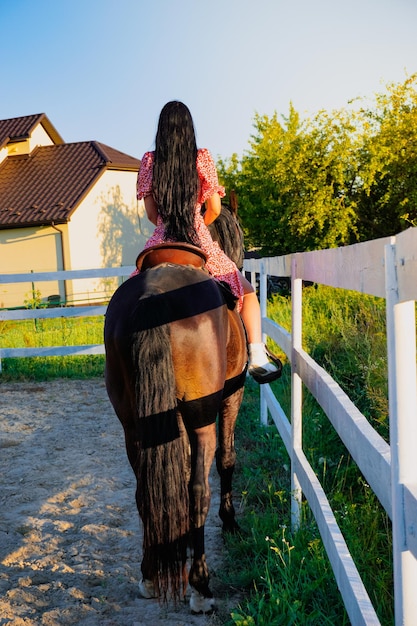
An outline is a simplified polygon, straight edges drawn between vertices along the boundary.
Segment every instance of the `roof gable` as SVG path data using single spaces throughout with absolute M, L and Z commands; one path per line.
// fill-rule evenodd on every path
M 11 141 L 15 141 L 29 138 L 33 132 L 37 125 L 41 124 L 55 145 L 64 143 L 62 138 L 44 113 L 21 117 L 0 120 L 0 148 L 1 148 Z
M 93 141 L 38 147 L 29 155 L 16 156 L 7 158 L 0 167 L 0 228 L 10 228 L 67 222 L 83 197 L 105 169 L 115 169 L 137 171 L 141 161 L 102 144 Z

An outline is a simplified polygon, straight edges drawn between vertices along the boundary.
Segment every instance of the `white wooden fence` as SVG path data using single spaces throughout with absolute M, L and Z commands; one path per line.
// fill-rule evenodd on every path
M 50 281 L 95 278 L 119 277 L 121 281 L 130 275 L 135 268 L 131 266 L 102 269 L 79 270 L 50 272 L 33 272 L 29 273 L 0 275 L 0 285 L 14 283 L 31 283 L 35 286 L 39 283 Z M 104 316 L 106 309 L 106 305 L 87 305 L 85 306 L 76 306 L 9 310 L 0 308 L 0 321 L 35 319 Z M 104 354 L 104 344 L 99 344 L 27 348 L 0 348 L 0 373 L 1 371 L 1 359 L 14 357 L 53 356 L 97 354 Z
M 264 333 L 272 338 L 284 351 L 292 364 L 291 423 L 287 418 L 268 385 L 261 386 L 261 420 L 266 423 L 268 410 L 291 457 L 292 493 L 292 519 L 295 528 L 299 521 L 301 494 L 305 495 L 314 514 L 352 625 L 380 624 L 322 488 L 303 452 L 302 441 L 302 383 L 313 394 L 347 448 L 392 521 L 393 535 L 395 625 L 416 626 L 417 619 L 417 413 L 415 301 L 417 297 L 417 228 L 412 228 L 396 236 L 341 248 L 295 254 L 290 256 L 246 261 L 245 270 L 260 273 L 260 294 Z M 337 384 L 302 348 L 302 280 L 352 290 L 386 299 L 388 369 L 389 378 L 390 446 L 380 437 Z M 289 333 L 266 317 L 267 275 L 291 276 L 292 294 L 292 332 Z
M 341 248 L 302 253 L 280 257 L 245 260 L 245 271 L 260 275 L 260 297 L 265 339 L 268 335 L 282 348 L 291 362 L 292 372 L 291 420 L 286 416 L 268 384 L 261 387 L 261 421 L 265 424 L 270 413 L 291 458 L 292 496 L 292 520 L 294 528 L 298 526 L 302 493 L 306 497 L 316 519 L 334 574 L 351 622 L 354 626 L 380 623 L 322 488 L 303 451 L 302 432 L 302 389 L 303 383 L 315 397 L 391 519 L 393 528 L 395 625 L 416 626 L 417 617 L 417 410 L 415 301 L 417 297 L 417 229 L 413 228 L 393 237 Z M 302 284 L 304 280 L 386 298 L 389 386 L 390 446 L 382 439 L 332 378 L 302 348 Z M 291 277 L 292 294 L 292 329 L 290 333 L 266 317 L 267 275 Z M 133 267 L 108 269 L 0 276 L 0 283 L 27 282 L 110 276 L 128 277 Z M 0 320 L 104 315 L 106 306 L 75 307 L 9 311 L 0 311 Z M 0 358 L 27 356 L 51 356 L 69 354 L 103 354 L 103 344 L 80 346 L 0 349 Z

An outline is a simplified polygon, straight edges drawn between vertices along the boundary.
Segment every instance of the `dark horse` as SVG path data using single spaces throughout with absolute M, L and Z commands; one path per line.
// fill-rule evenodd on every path
M 127 454 L 137 480 L 136 503 L 143 525 L 143 548 L 141 593 L 144 597 L 179 598 L 185 595 L 187 580 L 191 587 L 190 607 L 193 612 L 210 612 L 215 604 L 209 585 L 209 573 L 205 558 L 204 527 L 210 504 L 209 474 L 214 457 L 220 478 L 221 503 L 219 513 L 225 531 L 232 532 L 238 528 L 232 501 L 232 476 L 235 464 L 234 429 L 243 394 L 247 362 L 246 338 L 241 320 L 227 291 L 203 269 L 202 253 L 198 249 L 190 264 L 189 249 L 173 251 L 165 246 L 140 255 L 141 273 L 129 279 L 117 289 L 108 306 L 105 324 L 106 384 L 109 397 L 124 429 Z M 190 546 L 192 558 L 188 577 L 186 567 L 187 551 Z M 179 260 L 171 256 L 178 253 L 188 258 Z

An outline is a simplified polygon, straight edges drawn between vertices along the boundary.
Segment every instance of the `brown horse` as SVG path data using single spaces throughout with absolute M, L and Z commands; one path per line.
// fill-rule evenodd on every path
M 246 338 L 240 317 L 234 309 L 229 293 L 202 268 L 163 261 L 158 257 L 158 264 L 129 279 L 116 291 L 108 306 L 105 323 L 106 385 L 110 399 L 124 429 L 127 454 L 137 480 L 136 503 L 143 525 L 143 548 L 141 593 L 144 597 L 179 598 L 185 594 L 187 579 L 191 587 L 190 607 L 193 612 L 210 612 L 214 606 L 205 554 L 204 527 L 210 504 L 209 474 L 214 457 L 220 478 L 221 503 L 219 513 L 225 531 L 233 532 L 238 528 L 232 501 L 232 477 L 235 464 L 234 429 L 243 394 L 247 362 Z M 187 578 L 186 565 L 188 546 L 192 552 L 191 566 Z

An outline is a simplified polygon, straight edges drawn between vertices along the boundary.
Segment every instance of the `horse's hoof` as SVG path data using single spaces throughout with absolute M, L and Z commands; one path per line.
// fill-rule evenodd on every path
M 241 528 L 237 522 L 233 522 L 231 523 L 224 523 L 222 527 L 222 532 L 225 536 L 226 535 L 242 534 Z
M 193 614 L 208 614 L 212 613 L 215 609 L 215 602 L 214 598 L 209 598 L 204 596 L 197 591 L 193 589 L 191 592 L 190 603 L 190 609 Z
M 158 596 L 156 592 L 154 585 L 151 580 L 143 579 L 139 582 L 139 592 L 142 597 L 146 599 L 150 599 L 159 597 Z

